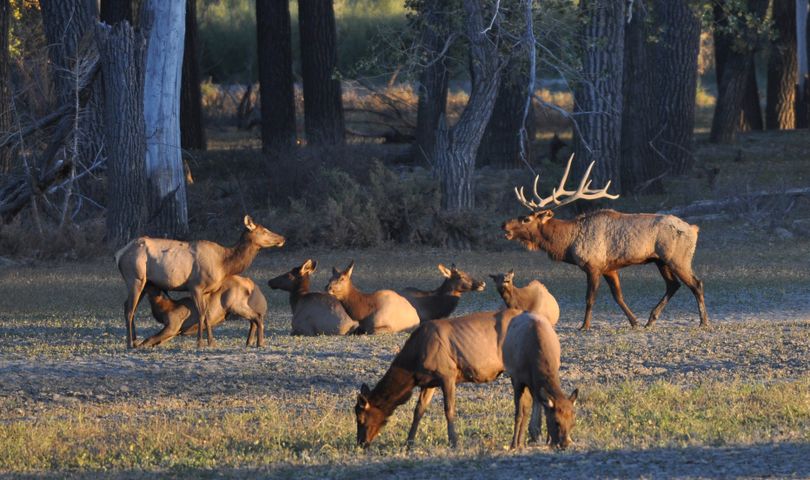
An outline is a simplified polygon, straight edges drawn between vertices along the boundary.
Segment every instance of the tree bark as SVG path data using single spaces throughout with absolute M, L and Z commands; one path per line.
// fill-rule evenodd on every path
M 458 121 L 452 128 L 448 128 L 443 115 L 440 119 L 434 147 L 435 155 L 434 165 L 440 176 L 441 204 L 442 210 L 448 212 L 468 211 L 474 209 L 474 173 L 476 153 L 495 104 L 502 67 L 497 48 L 485 32 L 481 6 L 478 0 L 464 0 L 465 28 L 469 43 L 471 62 L 471 92 L 467 103 Z
M 810 123 L 810 93 L 808 85 L 810 78 L 808 75 L 808 51 L 810 51 L 810 36 L 807 35 L 807 26 L 810 21 L 810 13 L 807 0 L 796 0 L 797 44 L 798 72 L 798 81 L 796 87 L 796 128 L 807 128 Z
M 292 64 L 291 25 L 288 0 L 256 0 L 256 7 L 259 79 L 260 89 L 262 146 L 265 153 L 288 150 L 296 146 L 296 134 L 294 88 Z
M 778 37 L 771 45 L 771 49 L 768 64 L 767 102 L 766 107 L 766 125 L 769 130 L 793 129 L 795 125 L 795 88 L 798 72 L 796 34 L 796 15 L 795 0 L 773 0 L 773 17 Z
M 149 230 L 152 234 L 176 238 L 186 236 L 188 225 L 185 178 L 181 154 L 179 107 L 185 24 L 185 2 L 165 2 L 161 0 L 147 0 L 143 13 L 142 23 L 148 36 L 144 85 L 144 111 L 146 142 L 146 175 L 148 180 Z
M 447 9 L 447 4 L 438 0 L 426 0 L 423 4 L 420 14 L 421 26 L 421 35 L 420 46 L 424 51 L 428 60 L 428 66 L 423 69 L 420 75 L 418 86 L 418 92 L 417 123 L 415 135 L 415 159 L 426 160 L 430 165 L 435 155 L 433 151 L 440 118 L 445 114 L 448 90 L 448 73 L 445 61 L 446 55 L 441 53 L 445 44 L 448 40 L 450 25 L 449 13 L 442 10 L 443 5 Z
M 752 54 L 749 60 L 746 85 L 743 99 L 740 129 L 741 132 L 754 131 L 764 131 L 763 116 L 759 94 L 759 89 L 756 74 L 756 68 L 754 55 Z
M 143 93 L 144 58 L 145 42 L 142 36 L 134 31 L 127 21 L 122 21 L 111 27 L 101 24 L 96 28 L 105 99 L 103 115 L 108 158 L 107 165 L 107 213 L 106 217 L 107 243 L 114 247 L 119 247 L 143 232 L 146 202 L 145 156 L 146 152 Z
M 573 169 L 575 176 L 581 176 L 592 161 L 596 162 L 592 172 L 594 188 L 601 188 L 610 180 L 616 190 L 621 191 L 620 148 L 623 100 L 622 96 L 625 2 L 610 0 L 580 0 L 580 13 L 584 20 L 582 36 L 585 47 L 582 60 L 582 79 L 575 87 L 575 100 L 574 113 L 576 124 L 574 149 L 576 156 Z
M 182 69 L 182 79 L 180 109 L 180 119 L 181 145 L 183 149 L 206 150 L 206 142 L 201 101 L 200 73 L 198 53 L 198 34 L 196 12 L 196 0 L 186 0 L 185 38 Z
M 332 0 L 299 0 L 299 23 L 301 50 L 301 60 L 303 81 L 305 129 L 308 145 L 335 145 L 344 143 L 345 133 L 340 81 L 337 69 L 337 47 L 335 19 Z
M 125 20 L 129 22 L 132 26 L 133 22 L 133 18 L 131 4 L 133 0 L 101 0 L 100 5 L 100 15 L 101 21 L 106 23 L 109 25 L 114 25 Z
M 12 96 L 10 69 L 9 44 L 9 31 L 11 15 L 10 0 L 0 0 L 0 136 L 6 137 L 12 130 L 13 122 L 11 104 L 11 94 Z M 11 171 L 12 152 L 9 148 L 0 147 L 0 174 L 6 174 Z

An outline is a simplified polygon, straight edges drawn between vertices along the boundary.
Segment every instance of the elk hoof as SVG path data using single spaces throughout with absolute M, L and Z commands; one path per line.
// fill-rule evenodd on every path
M 650 328 L 654 326 L 655 325 L 655 321 L 654 319 L 650 319 L 645 325 L 645 328 Z

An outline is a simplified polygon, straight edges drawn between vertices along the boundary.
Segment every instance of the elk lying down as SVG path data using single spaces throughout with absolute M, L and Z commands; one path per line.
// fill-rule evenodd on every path
M 249 267 L 261 248 L 284 246 L 284 237 L 254 223 L 250 216 L 244 216 L 245 229 L 238 243 L 232 247 L 224 247 L 218 244 L 204 240 L 190 242 L 146 237 L 136 238 L 115 254 L 115 261 L 127 285 L 128 297 L 124 306 L 127 331 L 127 346 L 132 349 L 135 339 L 134 316 L 147 282 L 164 291 L 190 291 L 196 311 L 204 313 L 199 318 L 197 336 L 198 347 L 202 347 L 202 330 L 205 326 L 209 346 L 214 344 L 211 326 L 208 322 L 207 307 L 209 296 L 220 288 L 225 278 L 241 273 Z
M 438 269 L 445 278 L 443 282 L 437 289 L 428 291 L 411 288 L 407 288 L 401 293 L 415 308 L 421 322 L 450 316 L 457 306 L 463 293 L 471 291 L 482 291 L 486 288 L 485 282 L 474 279 L 465 272 L 458 269 L 453 264 L 449 269 L 442 264 L 438 264 Z
M 521 288 L 514 285 L 513 280 L 515 271 L 511 270 L 504 274 L 495 274 L 489 275 L 493 280 L 498 291 L 508 308 L 512 308 L 532 312 L 544 317 L 554 326 L 558 323 L 560 309 L 556 300 L 542 283 L 537 280 L 533 280 L 526 286 Z
M 264 347 L 264 319 L 267 309 L 266 299 L 254 282 L 247 278 L 235 275 L 226 278 L 222 283 L 220 289 L 211 294 L 208 303 L 208 311 L 209 321 L 212 328 L 222 323 L 229 314 L 239 316 L 249 321 L 250 325 L 246 346 L 250 346 L 255 336 L 257 347 Z M 160 323 L 164 325 L 163 329 L 136 346 L 138 348 L 157 346 L 179 335 L 191 335 L 197 333 L 199 326 L 199 316 L 192 299 L 188 297 L 174 300 L 151 284 L 147 284 L 145 290 L 150 304 L 153 317 Z
M 559 185 L 549 197 L 543 198 L 536 192 L 539 176 L 535 178 L 533 193 L 536 201 L 526 199 L 522 189 L 515 189 L 520 203 L 532 210 L 532 214 L 506 221 L 502 226 L 507 239 L 518 241 L 530 250 L 544 250 L 554 260 L 576 265 L 586 273 L 588 283 L 585 316 L 581 329 L 590 329 L 592 311 L 601 276 L 607 281 L 615 301 L 624 312 L 632 327 L 637 325 L 636 317 L 624 301 L 617 270 L 630 265 L 655 263 L 666 283 L 666 292 L 650 314 L 647 326 L 653 325 L 663 309 L 682 283 L 686 284 L 695 296 L 698 305 L 701 327 L 709 324 L 705 306 L 703 282 L 696 277 L 692 270 L 692 261 L 696 247 L 699 228 L 671 215 L 649 214 L 625 214 L 610 210 L 601 210 L 581 215 L 572 220 L 554 219 L 553 209 L 573 202 L 579 199 L 618 198 L 607 193 L 610 182 L 600 190 L 590 190 L 589 175 L 594 163 L 589 166 L 576 192 L 565 190 L 565 184 L 571 167 L 572 155 Z
M 351 278 L 354 265 L 353 260 L 343 273 L 334 268 L 331 279 L 326 287 L 326 292 L 339 300 L 351 318 L 359 323 L 359 327 L 354 332 L 360 334 L 371 334 L 397 332 L 411 329 L 419 325 L 419 317 L 413 306 L 404 298 L 392 290 L 380 290 L 370 293 L 361 292 L 353 284 Z
M 449 442 L 454 447 L 458 444 L 455 429 L 455 389 L 458 382 L 486 383 L 494 380 L 504 371 L 511 377 L 515 402 L 515 421 L 511 447 L 517 448 L 523 445 L 533 398 L 541 400 L 545 407 L 550 440 L 555 447 L 566 448 L 571 442 L 570 435 L 575 423 L 574 405 L 578 390 L 568 396 L 563 393 L 559 381 L 560 353 L 559 338 L 548 320 L 528 312 L 509 309 L 498 312 L 482 312 L 460 317 L 422 323 L 410 336 L 379 383 L 372 389 L 363 383 L 355 407 L 358 445 L 368 446 L 397 407 L 407 402 L 416 386 L 421 388 L 407 442 L 410 447 L 413 443 L 419 423 L 437 387 L 442 389 Z
M 333 296 L 326 293 L 316 292 L 310 292 L 310 277 L 315 271 L 317 263 L 309 259 L 301 265 L 268 281 L 268 285 L 272 288 L 290 292 L 289 299 L 293 314 L 291 334 L 308 336 L 323 335 L 345 335 L 351 333 L 358 327 L 358 323 L 349 316 L 339 301 Z

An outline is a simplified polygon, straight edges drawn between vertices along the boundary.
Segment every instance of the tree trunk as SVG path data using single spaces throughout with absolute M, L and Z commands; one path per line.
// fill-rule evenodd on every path
M 440 119 L 434 148 L 435 154 L 434 165 L 440 176 L 441 202 L 442 211 L 450 212 L 468 211 L 474 209 L 474 173 L 476 153 L 493 109 L 497 94 L 502 66 L 496 46 L 484 31 L 484 25 L 480 2 L 476 0 L 463 0 L 465 16 L 465 30 L 469 40 L 471 63 L 471 91 L 468 101 L 458 121 L 452 128 L 448 128 L 443 115 Z
M 125 20 L 132 24 L 133 20 L 132 10 L 131 6 L 132 0 L 101 0 L 100 5 L 100 15 L 101 21 L 106 23 L 109 25 L 114 25 Z
M 12 90 L 11 85 L 9 49 L 9 32 L 11 12 L 9 0 L 0 0 L 0 135 L 4 137 L 12 131 L 13 120 L 12 116 L 11 101 Z M 10 148 L 0 147 L 0 175 L 6 174 L 11 171 L 12 152 Z
M 182 68 L 182 78 L 180 112 L 181 145 L 183 149 L 206 150 L 206 140 L 203 122 L 198 51 L 198 34 L 196 14 L 196 0 L 186 0 L 185 41 Z
M 296 146 L 296 135 L 294 85 L 292 65 L 291 26 L 288 0 L 257 0 L 256 4 L 259 80 L 260 87 L 262 143 L 264 153 L 288 150 Z
M 522 165 L 521 152 L 522 139 L 520 133 L 523 121 L 523 111 L 527 96 L 527 86 L 529 82 L 528 59 L 524 52 L 511 57 L 502 75 L 493 111 L 481 142 L 478 153 L 478 163 L 484 165 L 490 165 L 502 168 L 516 168 Z M 527 156 L 526 161 L 530 159 L 529 147 L 534 134 L 533 109 L 530 108 L 526 124 L 528 141 L 524 146 Z
M 807 0 L 796 0 L 797 44 L 798 72 L 798 81 L 796 87 L 796 128 L 807 128 L 810 121 L 810 94 L 808 84 L 810 80 L 808 76 L 808 51 L 810 51 L 810 36 L 807 35 L 807 26 L 810 21 L 810 13 Z
M 771 45 L 768 63 L 767 100 L 766 111 L 766 125 L 769 130 L 793 129 L 795 125 L 795 88 L 798 70 L 796 40 L 796 16 L 795 0 L 774 0 L 773 7 L 773 17 L 778 37 Z
M 146 194 L 145 162 L 146 148 L 144 128 L 143 77 L 145 42 L 142 36 L 134 31 L 127 21 L 122 21 L 111 27 L 101 24 L 96 28 L 105 99 L 103 115 L 107 156 L 107 212 L 106 216 L 107 242 L 114 247 L 120 246 L 142 233 L 145 218 Z
M 582 79 L 575 87 L 575 99 L 574 114 L 576 122 L 574 151 L 576 155 L 574 166 L 574 176 L 581 176 L 592 161 L 596 161 L 592 177 L 595 188 L 601 188 L 610 180 L 616 190 L 621 190 L 620 151 L 623 100 L 622 96 L 625 2 L 610 0 L 580 0 L 580 12 L 584 20 L 582 36 L 585 47 L 582 60 Z
M 342 144 L 344 140 L 344 121 L 340 80 L 337 70 L 337 47 L 335 19 L 332 0 L 299 0 L 299 22 L 304 98 L 305 129 L 308 145 L 329 145 Z
M 450 23 L 449 13 L 442 11 L 442 6 L 447 7 L 447 4 L 437 0 L 426 0 L 420 13 L 421 27 L 421 37 L 420 46 L 424 51 L 428 60 L 428 66 L 423 69 L 420 75 L 418 86 L 418 98 L 417 123 L 415 135 L 415 159 L 424 160 L 430 164 L 434 157 L 434 147 L 440 118 L 445 114 L 446 108 L 448 88 L 448 73 L 445 61 L 446 54 L 441 53 L 449 35 Z
M 759 41 L 757 34 L 745 26 L 744 22 L 731 19 L 730 16 L 739 17 L 750 14 L 759 19 L 763 19 L 768 5 L 768 0 L 749 0 L 740 10 L 728 6 L 725 1 L 720 1 L 715 5 L 714 14 L 716 26 L 714 32 L 718 89 L 718 96 L 709 140 L 714 143 L 732 143 L 743 124 L 742 116 L 746 111 L 753 112 L 754 103 L 759 106 L 758 94 L 754 100 L 755 78 L 752 79 L 753 56 Z M 757 119 L 751 113 L 745 117 L 746 124 L 752 127 L 757 126 L 757 121 L 761 123 L 761 118 Z M 738 51 L 733 48 L 733 38 L 741 37 L 743 45 L 743 51 Z M 730 25 L 737 25 L 738 31 L 728 31 Z M 749 107 L 744 110 L 744 105 Z
M 747 78 L 744 96 L 743 98 L 740 128 L 740 132 L 755 131 L 764 131 L 763 117 L 760 100 L 754 55 L 752 54 L 749 60 Z
M 146 141 L 146 174 L 148 181 L 149 231 L 158 236 L 184 237 L 188 230 L 188 224 L 185 179 L 181 154 L 179 115 L 179 103 L 185 27 L 185 2 L 165 2 L 161 0 L 147 0 L 143 13 L 142 23 L 148 35 L 144 85 L 144 112 Z

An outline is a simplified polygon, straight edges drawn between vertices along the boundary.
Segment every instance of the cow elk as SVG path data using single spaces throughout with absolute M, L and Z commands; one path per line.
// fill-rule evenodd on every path
M 212 328 L 222 323 L 229 314 L 239 316 L 249 321 L 250 325 L 246 346 L 250 346 L 255 337 L 257 347 L 264 347 L 264 320 L 267 310 L 266 298 L 251 279 L 234 275 L 226 278 L 219 289 L 211 294 L 208 300 L 209 323 Z M 164 325 L 163 329 L 136 346 L 138 348 L 157 346 L 179 335 L 195 335 L 199 328 L 199 315 L 190 296 L 175 301 L 151 284 L 147 283 L 145 291 L 150 304 L 153 317 L 160 323 Z
M 428 291 L 411 288 L 407 288 L 401 293 L 415 308 L 419 316 L 420 322 L 442 318 L 450 316 L 457 306 L 463 293 L 471 291 L 484 291 L 486 283 L 473 278 L 465 272 L 458 269 L 453 264 L 450 268 L 438 263 L 438 269 L 445 279 L 437 289 Z
M 705 306 L 703 282 L 696 277 L 691 268 L 697 241 L 699 228 L 671 215 L 649 214 L 625 214 L 610 210 L 600 210 L 580 215 L 572 220 L 555 219 L 553 209 L 579 200 L 614 199 L 619 196 L 607 193 L 610 181 L 601 190 L 591 190 L 589 177 L 593 163 L 587 169 L 576 191 L 565 190 L 565 185 L 573 159 L 572 154 L 558 187 L 545 199 L 537 193 L 538 175 L 534 181 L 534 200 L 527 200 L 522 187 L 515 189 L 519 202 L 534 212 L 529 215 L 508 220 L 502 226 L 506 239 L 518 241 L 530 250 L 544 250 L 554 260 L 576 265 L 587 274 L 587 291 L 585 317 L 581 329 L 590 329 L 592 310 L 601 276 L 607 281 L 614 299 L 624 312 L 632 327 L 637 325 L 636 317 L 624 301 L 620 284 L 618 270 L 629 265 L 655 263 L 666 283 L 666 293 L 651 312 L 647 326 L 653 325 L 667 303 L 683 282 L 693 292 L 698 304 L 701 327 L 709 324 Z
M 358 444 L 367 448 L 397 407 L 407 402 L 416 386 L 421 388 L 407 440 L 408 446 L 412 446 L 420 422 L 436 389 L 442 389 L 449 442 L 454 448 L 457 444 L 455 425 L 455 385 L 460 382 L 485 383 L 492 382 L 504 371 L 510 376 L 515 400 L 515 421 L 511 448 L 520 448 L 523 444 L 534 398 L 544 405 L 551 445 L 565 449 L 571 442 L 571 433 L 575 422 L 574 405 L 578 392 L 564 395 L 559 380 L 560 348 L 558 337 L 548 320 L 534 314 L 513 309 L 498 312 L 480 312 L 461 317 L 424 322 L 410 336 L 379 383 L 372 389 L 363 383 L 355 407 Z
M 196 311 L 200 312 L 197 335 L 197 345 L 202 348 L 202 328 L 206 329 L 209 346 L 215 345 L 207 309 L 209 295 L 220 288 L 226 278 L 247 270 L 261 248 L 282 247 L 285 241 L 283 237 L 254 222 L 247 214 L 244 218 L 245 229 L 236 245 L 227 248 L 216 243 L 202 240 L 190 242 L 167 239 L 140 237 L 133 240 L 115 254 L 115 261 L 127 285 L 128 295 L 124 308 L 127 331 L 127 347 L 133 348 L 135 340 L 134 315 L 142 297 L 147 281 L 162 291 L 190 291 Z
M 336 297 L 342 304 L 351 318 L 360 324 L 355 333 L 371 334 L 397 332 L 411 329 L 419 325 L 419 317 L 413 306 L 402 296 L 391 290 L 380 290 L 370 293 L 365 293 L 357 289 L 353 284 L 351 278 L 354 266 L 353 260 L 343 273 L 334 268 L 332 276 L 326 287 L 326 292 Z
M 310 278 L 315 271 L 317 263 L 309 258 L 300 266 L 295 268 L 268 281 L 270 288 L 289 291 L 289 299 L 293 314 L 291 334 L 308 336 L 323 335 L 343 335 L 350 334 L 358 327 L 358 323 L 348 315 L 342 305 L 334 296 L 320 292 L 310 292 Z
M 514 285 L 514 270 L 508 272 L 503 274 L 496 274 L 490 275 L 501 297 L 504 301 L 507 308 L 512 308 L 531 312 L 547 318 L 553 327 L 558 323 L 560 310 L 558 303 L 554 297 L 542 283 L 537 280 L 533 280 L 526 286 L 521 288 Z

